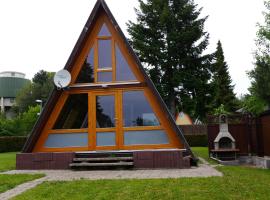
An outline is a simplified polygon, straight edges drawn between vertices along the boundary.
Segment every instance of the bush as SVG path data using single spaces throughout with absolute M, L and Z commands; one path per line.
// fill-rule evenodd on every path
M 185 137 L 188 143 L 191 147 L 204 147 L 208 146 L 208 142 L 207 135 L 185 135 Z
M 0 152 L 12 152 L 21 151 L 26 141 L 27 137 L 25 136 L 9 136 L 5 137 L 0 137 Z
M 36 107 L 29 107 L 28 111 L 25 112 L 12 119 L 7 119 L 2 116 L 0 116 L 0 136 L 24 136 L 30 133 L 38 117 L 37 113 L 40 111 L 40 107 L 38 106 L 34 106 Z

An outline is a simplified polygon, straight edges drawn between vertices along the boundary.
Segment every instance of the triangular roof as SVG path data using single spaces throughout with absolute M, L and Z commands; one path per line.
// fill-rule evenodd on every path
M 193 124 L 192 120 L 189 115 L 183 112 L 181 112 L 176 115 L 176 120 L 175 120 L 177 125 L 191 125 Z
M 104 11 L 109 18 L 111 22 L 125 44 L 125 46 L 128 50 L 129 53 L 132 57 L 136 63 L 140 71 L 143 76 L 147 86 L 152 91 L 161 107 L 163 112 L 166 116 L 171 126 L 176 133 L 179 139 L 186 149 L 188 154 L 194 157 L 186 140 L 182 132 L 178 127 L 160 95 L 156 89 L 153 83 L 146 73 L 141 63 L 130 46 L 119 26 L 113 16 L 109 9 L 104 0 L 98 0 L 95 5 L 90 16 L 89 17 L 84 27 L 74 48 L 64 68 L 70 72 L 73 65 L 74 67 L 74 63 L 82 48 L 96 21 L 98 17 L 100 11 Z M 56 103 L 59 98 L 62 91 L 60 91 L 55 88 L 52 92 L 43 110 L 47 112 L 42 112 L 37 121 L 34 127 L 23 148 L 22 152 L 27 153 L 32 152 L 35 144 L 40 136 L 41 132 L 45 125 L 45 123 L 48 119 Z

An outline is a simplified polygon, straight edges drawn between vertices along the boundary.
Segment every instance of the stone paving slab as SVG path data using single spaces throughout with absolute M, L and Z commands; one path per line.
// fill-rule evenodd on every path
M 218 171 L 214 168 L 206 164 L 202 164 L 197 167 L 193 167 L 190 169 L 158 169 L 148 170 L 150 169 L 144 170 L 105 170 L 83 171 L 61 170 L 14 170 L 2 173 L 5 174 L 34 174 L 41 173 L 46 175 L 46 180 L 51 181 L 66 181 L 82 179 L 96 180 L 101 179 L 148 179 L 171 178 L 194 177 L 205 177 L 218 176 L 222 176 L 222 173 Z

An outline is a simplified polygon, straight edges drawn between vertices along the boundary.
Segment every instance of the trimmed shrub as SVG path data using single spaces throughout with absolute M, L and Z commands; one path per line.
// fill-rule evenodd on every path
M 0 152 L 12 152 L 21 151 L 26 141 L 27 137 L 25 136 L 8 136 L 4 137 L 0 137 Z
M 204 147 L 208 146 L 208 142 L 207 135 L 184 135 L 188 143 L 191 147 Z

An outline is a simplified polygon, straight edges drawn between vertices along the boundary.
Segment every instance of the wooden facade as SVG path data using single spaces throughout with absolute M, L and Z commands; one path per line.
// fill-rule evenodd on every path
M 186 155 L 194 156 L 193 155 L 181 131 L 177 126 L 153 84 L 145 72 L 141 64 L 129 45 L 107 6 L 103 0 L 98 0 L 66 64 L 65 69 L 69 71 L 71 75 L 71 83 L 69 87 L 61 91 L 54 89 L 23 149 L 23 153 L 62 152 L 94 151 L 105 150 L 133 150 L 174 149 L 185 150 Z M 131 106 L 132 95 L 140 100 L 146 107 L 149 110 L 135 119 L 129 117 L 126 110 Z M 51 138 L 62 138 L 65 136 L 71 136 L 69 143 L 77 136 L 81 138 L 87 138 L 87 144 L 75 146 L 62 145 L 58 147 L 54 143 Z M 131 138 L 136 138 L 136 134 L 144 134 L 145 132 L 155 138 L 155 133 L 159 134 L 161 143 L 153 142 L 149 141 L 144 143 L 142 142 L 134 143 Z M 76 112 L 65 111 L 76 107 L 77 105 L 82 109 L 84 105 L 86 109 L 79 111 L 84 113 L 84 125 L 77 127 L 69 127 L 68 123 L 76 121 L 77 116 L 81 116 Z M 110 114 L 109 122 L 103 126 L 98 125 L 100 118 L 108 120 L 108 116 L 103 114 L 107 109 Z M 101 136 L 106 139 L 100 143 L 112 142 L 108 145 L 98 145 L 98 139 Z M 101 99 L 106 99 L 110 99 L 110 103 L 106 102 L 100 103 Z M 78 104 L 71 98 L 76 99 L 84 99 Z M 88 69 L 89 80 L 85 79 L 85 74 Z M 135 105 L 132 112 L 139 112 Z M 122 68 L 126 74 L 121 73 Z M 140 135 L 141 139 L 142 141 L 144 136 Z

